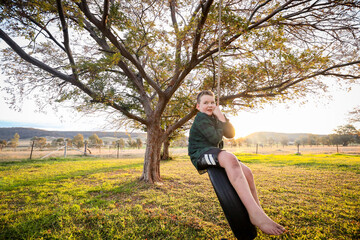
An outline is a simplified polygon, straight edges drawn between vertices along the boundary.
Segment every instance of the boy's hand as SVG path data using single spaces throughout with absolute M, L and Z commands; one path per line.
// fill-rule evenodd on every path
M 220 121 L 225 122 L 226 122 L 225 116 L 224 116 L 219 107 L 220 106 L 216 106 L 214 110 L 213 111 L 213 115 L 215 115 Z

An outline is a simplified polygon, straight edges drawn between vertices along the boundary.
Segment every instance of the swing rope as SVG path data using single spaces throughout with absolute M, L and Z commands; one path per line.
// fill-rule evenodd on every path
M 248 240 L 252 240 L 257 237 L 257 232 L 255 227 L 250 221 L 248 213 L 244 205 L 239 197 L 237 193 L 231 184 L 225 171 L 224 168 L 210 167 L 206 170 L 208 170 L 209 177 L 224 213 L 232 230 L 234 234 L 237 239 Z M 222 12 L 222 0 L 219 0 L 219 18 L 218 27 L 219 31 L 218 44 L 218 61 L 217 70 L 218 74 L 217 85 L 217 106 L 219 106 L 220 100 L 220 92 L 221 70 L 221 52 L 222 30 L 221 14 Z
M 219 4 L 218 15 L 218 27 L 219 31 L 218 44 L 218 63 L 217 70 L 218 74 L 217 85 L 217 106 L 219 106 L 220 100 L 220 90 L 221 72 L 221 50 L 222 32 L 222 24 L 221 20 L 222 10 L 222 0 L 220 0 Z

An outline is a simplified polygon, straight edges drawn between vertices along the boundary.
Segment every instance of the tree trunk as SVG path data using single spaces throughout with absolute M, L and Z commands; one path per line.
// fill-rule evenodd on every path
M 162 132 L 159 125 L 153 124 L 153 126 L 148 126 L 147 130 L 147 134 L 146 147 L 144 163 L 143 172 L 141 177 L 140 180 L 151 183 L 161 182 L 160 173 L 160 157 L 162 142 Z
M 166 160 L 170 159 L 169 150 L 170 142 L 168 138 L 164 141 L 163 146 L 163 150 L 161 156 L 161 160 Z

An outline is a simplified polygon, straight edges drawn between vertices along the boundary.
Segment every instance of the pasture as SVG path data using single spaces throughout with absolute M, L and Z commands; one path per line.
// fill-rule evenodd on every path
M 162 184 L 150 185 L 138 181 L 142 168 L 143 159 L 139 157 L 122 159 L 81 157 L 64 158 L 58 157 L 41 160 L 9 159 L 0 161 L 0 239 L 219 239 L 223 238 L 235 239 L 227 223 L 207 175 L 199 175 L 192 166 L 188 156 L 181 154 L 170 161 L 162 161 L 161 166 Z M 299 155 L 288 154 L 276 155 L 261 155 L 238 153 L 238 157 L 252 169 L 258 189 L 261 203 L 268 215 L 287 228 L 287 232 L 279 237 L 270 237 L 259 232 L 257 239 L 360 239 L 360 217 L 360 155 L 324 154 L 313 155 L 309 154 Z

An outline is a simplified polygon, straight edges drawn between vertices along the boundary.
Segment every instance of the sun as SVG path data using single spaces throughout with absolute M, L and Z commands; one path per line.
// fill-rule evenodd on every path
M 248 118 L 244 118 L 240 116 L 235 116 L 229 118 L 231 124 L 234 126 L 235 130 L 235 139 L 248 136 L 249 134 L 253 133 L 254 130 L 256 126 L 254 128 L 253 124 L 255 124 Z

